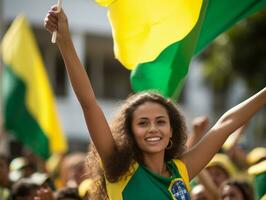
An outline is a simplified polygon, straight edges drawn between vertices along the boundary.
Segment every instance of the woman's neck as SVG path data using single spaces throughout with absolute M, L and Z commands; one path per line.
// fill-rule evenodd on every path
M 164 161 L 164 154 L 145 154 L 143 155 L 144 161 L 144 163 L 147 168 L 153 172 L 162 176 L 170 177 L 171 175 L 169 171 L 167 169 L 166 165 Z

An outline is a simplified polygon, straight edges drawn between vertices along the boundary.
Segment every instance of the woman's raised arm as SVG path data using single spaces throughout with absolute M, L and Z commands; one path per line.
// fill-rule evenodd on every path
M 192 179 L 196 175 L 203 169 L 222 146 L 230 134 L 248 122 L 249 119 L 259 110 L 265 106 L 266 102 L 266 87 L 243 102 L 226 112 L 198 143 L 190 150 L 183 155 L 182 159 L 187 166 L 190 179 Z
M 57 31 L 57 44 L 62 56 L 73 88 L 82 108 L 85 117 L 86 123 L 90 133 L 91 138 L 104 164 L 109 158 L 109 156 L 116 148 L 114 140 L 112 136 L 110 128 L 103 113 L 96 100 L 94 92 L 89 79 L 85 70 L 78 57 L 72 41 L 68 26 L 68 21 L 66 16 L 63 10 L 57 13 L 57 7 L 53 6 L 49 11 L 45 19 L 44 24 L 45 28 L 50 32 Z

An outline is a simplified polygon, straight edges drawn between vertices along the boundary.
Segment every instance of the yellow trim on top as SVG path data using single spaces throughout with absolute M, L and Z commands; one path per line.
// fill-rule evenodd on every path
M 125 188 L 132 177 L 138 168 L 139 166 L 140 165 L 136 162 L 134 162 L 130 168 L 132 172 L 130 175 L 127 175 L 127 174 L 123 177 L 117 182 L 113 183 L 109 182 L 106 178 L 106 183 L 107 193 L 110 200 L 123 200 L 123 196 L 122 195 Z
M 184 182 L 188 191 L 192 190 L 191 189 L 189 181 L 189 178 L 186 166 L 185 165 L 181 160 L 176 159 L 174 160 L 173 160 L 175 164 L 177 167 L 182 179 L 183 179 Z

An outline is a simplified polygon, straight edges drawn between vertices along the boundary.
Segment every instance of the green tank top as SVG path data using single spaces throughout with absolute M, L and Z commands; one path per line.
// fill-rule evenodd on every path
M 171 177 L 164 177 L 152 172 L 147 168 L 137 163 L 133 164 L 131 167 L 132 172 L 130 173 L 131 175 L 123 177 L 120 181 L 113 183 L 106 181 L 107 192 L 110 200 L 167 200 L 189 200 L 189 192 L 190 188 L 188 175 L 186 167 L 182 161 L 178 160 L 172 160 L 166 163 L 167 167 L 171 174 Z

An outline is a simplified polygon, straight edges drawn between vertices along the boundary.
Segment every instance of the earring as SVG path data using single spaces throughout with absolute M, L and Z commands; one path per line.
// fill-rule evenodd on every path
M 169 140 L 169 142 L 166 148 L 167 150 L 171 149 L 173 144 L 172 139 L 171 137 Z

